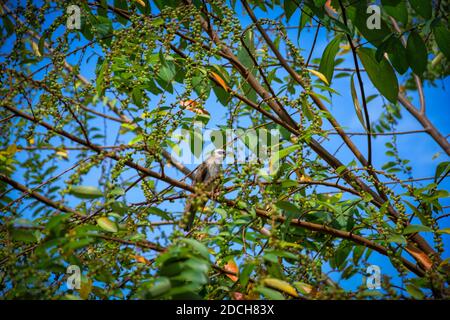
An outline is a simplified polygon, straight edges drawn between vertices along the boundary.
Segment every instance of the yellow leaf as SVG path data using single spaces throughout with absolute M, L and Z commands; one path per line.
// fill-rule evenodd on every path
M 312 181 L 311 177 L 305 174 L 303 174 L 301 175 L 299 180 L 302 182 L 305 182 Z
M 325 76 L 325 74 L 324 76 L 321 72 L 311 69 L 306 69 L 314 75 L 316 76 L 322 81 L 328 85 L 329 85 L 329 83 Z
M 35 142 L 33 137 L 32 137 L 28 139 L 28 143 L 31 145 L 35 143 L 33 142 Z
M 85 280 L 87 281 L 81 281 L 79 293 L 81 298 L 84 300 L 88 299 L 89 295 L 92 290 L 92 280 L 90 279 Z
M 344 45 L 340 45 L 341 51 L 337 54 L 339 55 L 343 55 L 350 51 L 351 49 L 350 45 L 348 44 L 342 44 Z
M 7 153 L 11 155 L 13 155 L 17 152 L 17 148 L 16 144 L 11 144 L 11 146 L 10 144 L 6 150 Z
M 60 156 L 60 157 L 65 159 L 69 159 L 67 150 L 63 149 L 59 150 L 56 153 L 56 155 Z
M 298 294 L 294 287 L 292 286 L 288 283 L 282 280 L 277 279 L 273 278 L 267 278 L 263 280 L 264 285 L 273 289 L 275 289 L 286 293 L 294 297 L 298 297 Z
M 229 90 L 229 88 L 225 81 L 216 73 L 211 71 L 211 75 L 214 79 L 224 90 L 228 92 Z
M 142 0 L 133 0 L 142 6 L 145 7 L 146 6 L 144 1 Z
M 31 44 L 33 51 L 36 56 L 41 57 L 41 54 L 39 50 L 38 44 L 36 42 L 32 41 Z

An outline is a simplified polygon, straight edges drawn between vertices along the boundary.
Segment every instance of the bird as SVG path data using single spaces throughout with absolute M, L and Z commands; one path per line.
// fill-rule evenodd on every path
M 223 161 L 225 157 L 225 150 L 221 149 L 215 149 L 209 157 L 195 169 L 192 178 L 192 185 L 196 188 L 196 192 L 187 200 L 184 211 L 184 214 L 181 225 L 185 231 L 190 231 L 193 224 L 196 212 L 203 209 L 207 201 L 201 193 L 212 191 L 216 186 L 221 172 Z

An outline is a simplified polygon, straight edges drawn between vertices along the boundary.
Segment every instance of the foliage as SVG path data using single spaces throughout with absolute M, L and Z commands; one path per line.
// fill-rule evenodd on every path
M 446 156 L 450 153 L 449 143 L 426 115 L 422 88 L 449 76 L 449 31 L 445 5 L 440 2 L 381 0 L 381 29 L 367 28 L 367 1 L 331 0 L 280 1 L 164 0 L 104 1 L 73 1 L 81 9 L 81 29 L 71 29 L 66 26 L 70 1 L 45 1 L 43 6 L 30 2 L 1 5 L 0 107 L 0 222 L 0 291 L 4 299 L 295 299 L 448 298 L 449 264 L 443 241 L 448 235 L 443 202 L 449 193 L 442 186 L 450 171 L 448 160 L 436 165 L 434 180 L 416 184 L 411 165 L 401 152 L 396 133 L 385 146 L 386 162 L 376 168 L 372 143 L 379 135 L 394 132 L 405 114 L 412 114 Z M 193 140 L 202 139 L 193 123 L 216 126 L 218 137 L 228 128 L 255 129 L 267 135 L 273 128 L 280 131 L 281 140 L 266 172 L 260 160 L 227 164 L 218 191 L 202 195 L 211 199 L 203 212 L 198 214 L 194 229 L 186 235 L 179 227 L 186 198 L 195 191 L 189 182 L 189 168 L 169 155 L 181 152 L 178 130 L 185 129 Z M 360 148 L 344 130 L 330 106 L 338 94 L 348 99 L 347 114 L 356 113 L 368 150 Z M 392 265 L 397 272 L 383 276 L 381 291 L 370 291 L 365 286 L 366 268 L 379 260 Z M 302 39 L 308 29 L 324 32 L 330 41 L 322 53 Z M 65 285 L 68 265 L 80 265 L 82 276 L 80 290 L 68 290 Z M 264 145 L 260 135 L 248 135 L 241 139 L 247 149 L 257 150 Z M 348 92 L 337 92 L 331 85 L 348 76 L 351 82 Z M 358 279 L 362 285 L 348 290 L 339 280 Z M 346 147 L 347 156 L 323 141 L 328 139 Z M 406 289 L 399 290 L 391 283 L 400 278 Z M 375 87 L 378 93 L 367 97 L 364 88 Z M 414 108 L 410 96 L 417 94 L 421 97 Z M 370 118 L 375 109 L 382 110 L 378 119 Z M 298 34 L 284 27 L 298 24 Z M 233 146 L 227 146 L 227 153 L 237 153 Z

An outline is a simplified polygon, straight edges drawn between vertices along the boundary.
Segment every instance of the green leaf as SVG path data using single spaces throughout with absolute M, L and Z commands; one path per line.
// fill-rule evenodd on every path
M 448 234 L 450 234 L 450 228 L 445 228 L 438 230 L 437 233 Z
M 114 0 L 114 7 L 120 9 L 124 11 L 128 11 L 128 7 L 127 0 Z M 127 24 L 128 20 L 120 15 L 121 14 L 116 13 L 117 20 L 122 24 L 125 25 Z
M 416 206 L 415 206 L 408 201 L 404 200 L 404 201 L 413 212 L 420 220 L 423 223 L 421 224 L 425 224 L 427 223 L 427 219 L 424 215 L 423 212 L 417 209 Z
M 450 30 L 445 27 L 442 23 L 440 23 L 433 27 L 433 32 L 435 39 L 436 42 L 439 48 L 445 56 L 449 62 L 450 60 Z
M 240 62 L 247 68 L 251 71 L 253 75 L 256 75 L 256 70 L 252 59 L 250 55 L 250 54 L 255 55 L 255 49 L 253 31 L 250 29 L 245 32 L 245 33 L 242 40 L 250 52 L 250 53 L 246 49 L 243 44 L 239 49 L 237 56 Z
M 392 242 L 400 244 L 407 244 L 406 238 L 401 235 L 394 235 L 390 237 L 385 241 L 390 242 Z
M 295 205 L 289 202 L 285 201 L 279 201 L 275 204 L 278 208 L 282 209 L 291 214 L 296 214 L 300 213 L 300 209 Z
M 297 9 L 298 7 L 298 6 L 295 1 L 289 0 L 284 0 L 283 4 L 284 10 L 286 14 L 286 21 L 288 22 L 291 17 Z
M 97 187 L 91 186 L 73 186 L 70 191 L 70 194 L 82 199 L 94 199 L 99 198 L 103 196 L 103 193 Z
M 277 154 L 279 160 L 283 159 L 284 158 L 296 150 L 297 150 L 301 147 L 298 145 L 293 145 L 286 148 L 279 150 Z
M 338 35 L 327 45 L 322 55 L 320 62 L 319 68 L 319 72 L 325 76 L 328 81 L 330 84 L 333 77 L 333 76 L 335 64 L 335 59 L 336 55 L 339 50 L 339 46 L 341 38 L 341 37 L 342 36 Z
M 10 233 L 13 240 L 16 241 L 27 243 L 31 243 L 36 242 L 37 239 L 36 238 L 32 230 L 14 229 L 12 229 Z
M 311 18 L 313 15 L 310 8 L 306 6 L 305 5 L 301 11 L 301 14 L 300 19 L 299 26 L 297 34 L 297 41 L 299 41 L 301 32 L 305 26 L 311 19 Z
M 350 253 L 352 249 L 352 247 L 347 245 L 348 246 L 342 246 L 338 248 L 334 254 L 334 258 L 335 266 L 340 270 L 342 270 L 344 268 L 346 260 Z
M 385 12 L 392 17 L 403 24 L 404 25 L 406 25 L 408 21 L 408 13 L 406 4 L 404 0 L 381 0 L 382 5 Z
M 404 235 L 418 232 L 433 232 L 433 230 L 429 227 L 422 225 L 413 225 L 411 224 L 404 228 L 403 233 Z
M 214 93 L 217 98 L 217 99 L 223 106 L 227 106 L 230 100 L 230 94 L 221 87 L 218 86 L 214 84 L 212 88 Z
M 128 208 L 127 207 L 125 203 L 119 201 L 115 201 L 111 204 L 111 208 L 113 211 L 114 212 L 119 214 L 122 215 L 126 213 Z
M 14 32 L 15 28 L 14 24 L 11 21 L 8 17 L 7 15 L 3 15 L 2 19 L 3 21 L 3 25 L 6 31 L 6 37 L 8 37 Z
M 102 39 L 108 44 L 110 44 L 112 38 L 108 36 L 112 33 L 112 22 L 106 17 L 97 15 L 97 16 L 90 15 L 89 17 L 93 28 L 93 32 L 95 27 L 95 30 L 97 39 Z
M 404 74 L 408 70 L 409 66 L 406 55 L 406 49 L 401 42 L 397 37 L 391 37 L 387 46 L 386 51 L 388 54 L 389 59 L 396 71 L 400 73 L 400 74 Z
M 201 243 L 195 240 L 191 239 L 181 239 L 180 241 L 185 243 L 189 245 L 196 250 L 197 250 L 199 254 L 209 261 L 209 252 L 206 246 L 205 246 Z
M 426 69 L 427 65 L 427 58 L 428 56 L 427 49 L 420 35 L 417 32 L 413 31 L 409 34 L 407 42 L 406 51 L 407 60 L 412 70 L 420 77 Z
M 355 110 L 355 111 L 360 122 L 364 129 L 367 131 L 366 125 L 365 124 L 364 119 L 357 95 L 354 83 L 354 73 L 353 73 L 350 80 L 351 90 L 351 94 L 353 103 Z
M 405 287 L 407 291 L 413 298 L 418 299 L 420 300 L 424 298 L 425 296 L 421 290 L 419 288 L 412 284 L 407 284 Z
M 134 87 L 131 94 L 133 102 L 136 106 L 141 107 L 142 107 L 142 90 L 138 87 Z
M 285 300 L 284 296 L 279 292 L 275 290 L 268 288 L 260 286 L 259 286 L 254 289 L 268 299 L 273 300 Z
M 245 264 L 244 268 L 239 273 L 239 280 L 240 284 L 244 287 L 246 286 L 250 278 L 250 276 L 256 265 L 252 263 L 247 263 L 249 264 Z
M 49 219 L 44 229 L 50 231 L 54 229 L 62 226 L 64 221 L 68 219 L 72 214 L 73 213 L 68 213 L 64 214 L 59 214 L 54 216 Z
M 349 18 L 364 37 L 366 39 L 372 44 L 377 47 L 378 45 L 392 33 L 390 29 L 386 23 L 382 18 L 380 24 L 380 28 L 369 29 L 367 22 L 370 17 L 371 17 L 372 13 L 367 13 L 367 1 L 353 1 L 351 5 L 347 7 L 347 13 Z
M 356 246 L 355 246 L 353 250 L 353 254 L 352 256 L 354 265 L 358 265 L 359 261 L 363 254 L 366 248 L 363 246 L 358 246 L 360 245 Z
M 39 53 L 42 55 L 40 56 L 44 55 L 45 41 L 46 39 L 45 34 L 41 36 L 38 43 L 38 47 Z
M 153 287 L 149 289 L 148 294 L 150 298 L 154 298 L 159 296 L 165 293 L 171 289 L 171 283 L 169 278 L 165 277 L 161 277 L 157 279 L 157 280 L 153 286 Z
M 360 48 L 357 52 L 360 59 L 371 81 L 381 94 L 387 98 L 390 102 L 395 103 L 397 100 L 398 92 L 399 90 L 397 78 L 391 66 L 387 60 L 383 57 L 381 61 L 377 62 L 375 55 L 376 50 L 367 48 Z
M 168 214 L 168 213 L 156 207 L 151 207 L 147 209 L 148 211 L 148 213 L 156 215 L 161 217 L 166 220 L 171 220 L 171 218 Z
M 100 227 L 106 231 L 113 233 L 117 232 L 118 230 L 116 223 L 110 220 L 106 217 L 102 217 L 97 219 L 97 223 Z
M 426 0 L 409 0 L 409 2 L 414 11 L 426 19 L 430 19 L 432 16 L 432 1 Z
M 170 65 L 165 65 L 161 67 L 159 74 L 159 77 L 163 80 L 168 83 L 172 82 L 175 76 L 175 70 L 172 63 L 168 64 Z

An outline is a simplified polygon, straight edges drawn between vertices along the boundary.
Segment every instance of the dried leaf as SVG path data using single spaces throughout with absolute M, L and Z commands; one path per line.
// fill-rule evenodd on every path
M 180 101 L 180 105 L 187 110 L 198 114 L 207 115 L 209 116 L 210 115 L 208 111 L 203 108 L 199 102 L 192 100 L 182 100 L 184 101 Z
M 151 265 L 151 261 L 142 256 L 138 255 L 134 255 L 133 257 L 136 261 L 136 262 L 141 263 L 148 264 L 146 265 Z
M 224 267 L 225 270 L 233 273 L 238 274 L 238 267 L 236 263 L 235 263 L 233 259 L 230 259 Z M 236 282 L 238 279 L 239 278 L 235 275 L 227 274 L 225 275 L 233 281 Z
M 332 0 L 327 0 L 326 4 L 325 2 L 325 7 L 327 10 L 328 11 L 333 12 L 331 13 L 337 14 L 337 13 L 336 9 L 332 6 L 331 1 Z
M 216 73 L 211 71 L 211 75 L 214 79 L 224 90 L 228 92 L 230 88 L 228 86 L 224 80 Z
M 246 300 L 245 297 L 245 295 L 239 292 L 232 292 L 231 295 L 234 300 Z

